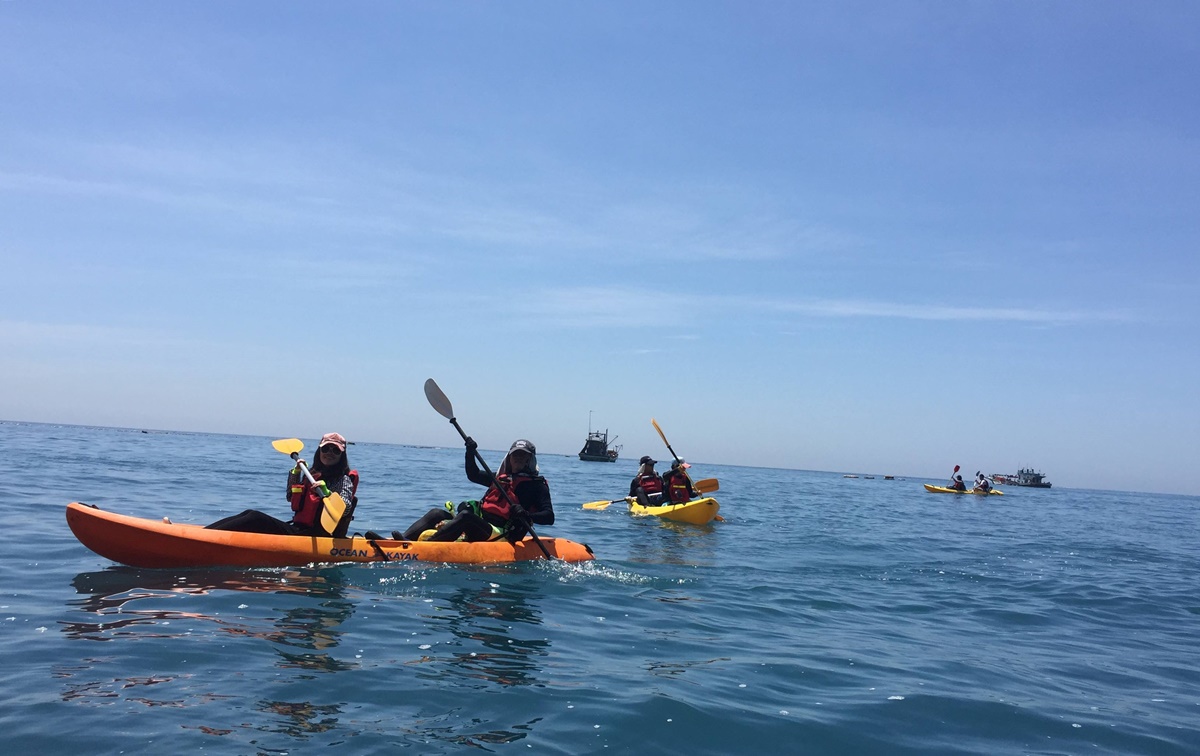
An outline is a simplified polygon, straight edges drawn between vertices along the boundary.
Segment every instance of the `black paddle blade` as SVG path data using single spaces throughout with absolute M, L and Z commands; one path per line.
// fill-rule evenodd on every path
M 431 406 L 440 414 L 444 417 L 452 420 L 454 416 L 452 405 L 450 401 L 442 391 L 434 380 L 431 378 L 425 382 L 424 387 L 425 394 Z

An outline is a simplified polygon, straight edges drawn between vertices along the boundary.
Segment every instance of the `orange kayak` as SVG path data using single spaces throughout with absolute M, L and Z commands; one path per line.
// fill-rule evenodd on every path
M 179 524 L 112 513 L 77 501 L 67 505 L 66 516 L 69 527 L 83 545 L 103 557 L 129 566 L 155 568 L 231 566 L 254 567 L 296 566 L 310 563 L 398 561 L 467 564 L 489 564 L 544 559 L 546 555 L 530 537 L 514 544 L 503 540 L 482 543 L 378 540 L 373 543 L 363 537 L 341 538 L 260 534 L 206 529 L 200 525 Z M 541 542 L 553 557 L 569 562 L 580 562 L 595 559 L 588 545 L 564 539 L 542 537 Z

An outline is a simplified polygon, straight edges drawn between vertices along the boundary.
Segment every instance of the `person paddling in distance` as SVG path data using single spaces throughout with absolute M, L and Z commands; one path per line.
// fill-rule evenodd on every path
M 640 458 L 639 467 L 635 476 L 631 481 L 629 495 L 637 501 L 642 507 L 660 506 L 665 503 L 665 486 L 663 480 L 655 470 L 656 461 L 647 455 Z
M 347 442 L 340 433 L 328 433 L 322 437 L 308 470 L 319 485 L 314 488 L 303 475 L 299 463 L 290 471 L 287 481 L 286 494 L 293 513 L 292 520 L 285 522 L 258 510 L 249 509 L 206 526 L 210 529 L 271 534 L 344 537 L 357 502 L 358 472 L 350 467 L 346 451 Z M 328 492 L 337 492 L 348 505 L 333 533 L 327 532 L 321 525 L 321 511 Z
M 682 459 L 676 459 L 672 464 L 670 470 L 662 476 L 667 498 L 671 504 L 681 504 L 689 501 L 697 496 L 690 477 L 685 470 L 691 466 Z
M 548 484 L 538 469 L 535 444 L 525 439 L 515 440 L 495 475 L 479 469 L 475 457 L 477 443 L 468 436 L 465 441 L 466 448 L 465 469 L 468 480 L 488 487 L 481 501 L 461 502 L 456 515 L 444 508 L 432 509 L 414 523 L 403 534 L 393 531 L 393 536 L 400 540 L 416 541 L 425 530 L 437 529 L 427 541 L 455 541 L 461 537 L 470 542 L 495 540 L 502 538 L 515 542 L 528 534 L 528 522 L 538 525 L 553 525 L 555 520 Z
M 990 493 L 992 486 L 987 477 L 983 475 L 981 471 L 977 471 L 975 482 L 974 486 L 972 490 L 984 493 Z
M 965 491 L 966 487 L 961 474 L 955 474 L 952 478 L 948 486 L 948 488 L 959 491 Z

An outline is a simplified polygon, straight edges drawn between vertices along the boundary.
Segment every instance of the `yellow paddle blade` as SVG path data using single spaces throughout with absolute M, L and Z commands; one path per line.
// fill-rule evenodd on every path
M 295 438 L 289 439 L 280 439 L 271 442 L 274 449 L 284 454 L 289 455 L 303 451 L 304 445 L 302 441 Z
M 697 492 L 704 493 L 711 493 L 719 490 L 719 481 L 713 477 L 709 479 L 702 479 L 694 483 L 693 487 Z
M 654 418 L 652 418 L 652 424 L 660 436 L 664 443 L 670 450 L 670 446 L 661 428 L 658 424 Z
M 321 515 L 321 526 L 328 533 L 333 534 L 343 515 L 346 508 L 346 504 L 342 497 L 337 492 L 332 492 L 322 500 L 324 504 Z
M 601 510 L 605 509 L 613 503 L 613 500 L 608 500 L 604 501 L 597 501 L 585 503 L 582 506 L 583 509 L 592 510 Z

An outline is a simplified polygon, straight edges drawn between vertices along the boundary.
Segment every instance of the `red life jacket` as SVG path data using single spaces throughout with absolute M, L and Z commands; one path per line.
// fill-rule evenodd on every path
M 298 484 L 293 484 L 290 489 L 291 508 L 294 513 L 292 520 L 294 524 L 304 528 L 312 528 L 317 523 L 324 503 L 319 489 L 313 487 L 305 478 L 301 478 Z M 351 506 L 356 500 L 356 492 L 359 481 L 359 474 L 357 470 L 350 470 L 348 474 L 352 482 L 352 492 L 351 501 L 346 504 Z M 321 480 L 321 473 L 317 472 L 312 475 L 317 481 Z M 347 512 L 351 511 L 348 505 Z
M 480 503 L 481 509 L 507 522 L 512 516 L 512 508 L 509 502 L 518 502 L 516 490 L 518 484 L 535 479 L 531 476 L 519 475 L 512 477 L 506 474 L 496 475 L 493 483 L 488 489 Z M 507 499 L 501 491 L 501 487 L 508 495 Z
M 652 473 L 649 473 L 636 476 L 636 482 L 647 495 L 663 493 L 664 488 L 663 482 L 660 476 Z
M 673 503 L 686 503 L 690 498 L 688 480 L 685 474 L 679 473 L 669 475 L 668 486 L 668 498 Z
M 496 475 L 493 484 L 489 487 L 480 503 L 482 510 L 491 514 L 505 521 L 509 520 L 511 516 L 511 509 L 510 500 L 516 501 L 515 483 L 509 475 Z M 508 494 L 507 498 L 501 492 L 501 488 Z

